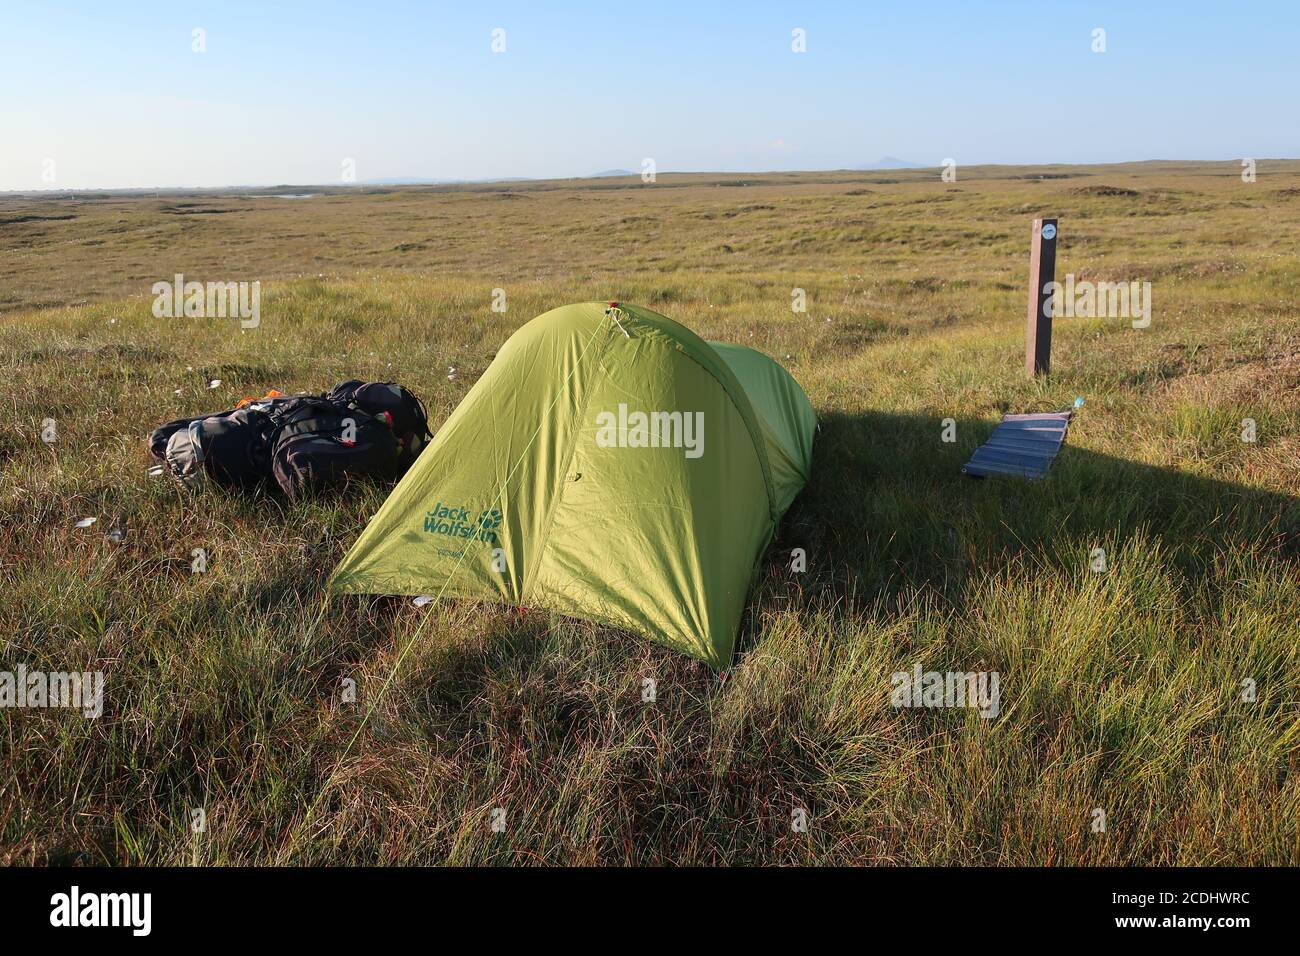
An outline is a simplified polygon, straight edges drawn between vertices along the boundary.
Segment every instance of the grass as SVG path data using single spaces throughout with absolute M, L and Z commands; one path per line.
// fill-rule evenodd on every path
M 704 175 L 428 189 L 333 190 L 308 201 L 227 194 L 0 197 L 0 410 L 0 669 L 103 670 L 105 715 L 0 708 L 0 862 L 31 864 L 684 863 L 1293 864 L 1299 861 L 1300 494 L 1300 163 L 1261 163 L 1258 182 L 1242 184 L 1235 163 L 969 169 L 948 185 L 934 172 Z M 273 388 L 318 391 L 349 377 L 400 381 L 418 391 L 440 423 L 519 324 L 558 303 L 612 299 L 648 304 L 708 337 L 750 344 L 783 361 L 820 414 L 813 479 L 787 517 L 756 583 L 735 665 L 726 677 L 637 637 L 540 612 L 492 605 L 327 598 L 321 585 L 385 492 L 365 487 L 304 502 L 187 492 L 148 473 L 144 438 L 153 426 Z M 1027 237 L 1034 215 L 1061 216 L 1058 274 L 1153 282 L 1153 325 L 1136 331 L 1123 319 L 1058 320 L 1051 379 L 1030 382 L 1022 372 Z M 1004 412 L 1065 408 L 1080 394 L 1087 400 L 1047 481 L 966 480 L 958 470 Z M 192 279 L 262 280 L 262 326 L 241 333 L 235 320 L 154 319 L 150 286 L 179 272 Z M 891 674 L 924 669 L 999 672 L 1002 710 L 990 721 L 967 709 L 909 710 L 890 706 Z M 208 572 L 191 574 L 192 549 L 206 549 Z M 807 572 L 790 572 L 791 549 L 807 550 Z M 792 289 L 806 290 L 808 313 L 791 312 Z M 506 290 L 508 312 L 490 311 L 494 288 Z M 1240 441 L 1242 419 L 1256 421 L 1257 442 Z M 44 419 L 58 423 L 54 445 L 39 438 Z M 343 702 L 344 678 L 356 682 L 359 704 Z M 792 810 L 807 810 L 807 832 L 791 829 Z M 1106 572 L 1090 570 L 1093 549 L 1106 551 Z

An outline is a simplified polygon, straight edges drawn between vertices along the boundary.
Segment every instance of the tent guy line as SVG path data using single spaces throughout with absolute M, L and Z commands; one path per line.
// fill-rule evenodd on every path
M 433 619 L 433 614 L 426 614 L 402 649 L 384 681 L 374 696 L 359 725 L 340 754 L 320 790 L 310 805 L 301 822 L 290 835 L 288 849 L 277 854 L 277 866 L 287 853 L 293 850 L 301 834 L 308 826 L 321 800 L 331 787 L 337 773 L 384 697 L 411 649 Z M 498 492 L 497 504 L 504 504 L 510 481 L 527 456 L 533 442 L 543 429 L 543 418 L 538 423 L 529 441 L 521 451 Z M 441 588 L 431 603 L 435 604 L 440 601 L 455 573 L 477 539 L 472 536 L 466 542 L 454 568 L 448 572 Z M 568 377 L 576 374 L 586 356 L 588 349 L 603 327 L 603 322 L 593 330 Z M 565 392 L 559 390 L 548 411 L 552 410 Z M 607 316 L 615 309 L 612 303 Z

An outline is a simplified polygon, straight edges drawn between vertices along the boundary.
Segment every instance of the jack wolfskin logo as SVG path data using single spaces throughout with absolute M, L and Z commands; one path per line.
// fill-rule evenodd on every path
M 618 412 L 602 411 L 596 415 L 597 432 L 596 436 L 597 446 L 604 448 L 683 448 L 687 459 L 699 459 L 704 451 L 704 412 L 630 411 L 625 403 L 619 403 Z
M 491 509 L 480 512 L 471 520 L 471 510 L 465 507 L 452 505 L 448 506 L 438 502 L 433 510 L 426 513 L 423 526 L 424 532 L 456 538 L 473 539 L 494 544 L 498 543 L 496 532 L 502 521 L 501 510 Z

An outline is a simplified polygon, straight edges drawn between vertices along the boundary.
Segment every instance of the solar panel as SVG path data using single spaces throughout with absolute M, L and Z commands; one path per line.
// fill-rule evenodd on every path
M 1072 412 L 1060 412 L 1011 415 L 1005 415 L 988 440 L 976 450 L 971 459 L 961 469 L 963 474 L 979 477 L 996 474 L 1039 479 L 1045 476 L 1065 439 Z

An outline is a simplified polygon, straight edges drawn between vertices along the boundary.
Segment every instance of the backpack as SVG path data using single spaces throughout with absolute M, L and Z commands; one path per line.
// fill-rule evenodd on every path
M 270 455 L 270 472 L 280 489 L 291 497 L 333 486 L 352 476 L 393 480 L 403 471 L 402 452 L 398 438 L 386 419 L 324 396 L 299 396 L 273 407 L 269 415 L 274 427 L 274 437 Z
M 289 496 L 334 485 L 351 475 L 394 480 L 410 465 L 431 436 L 423 406 L 410 391 L 394 383 L 366 383 L 355 380 L 339 384 L 328 395 L 286 395 L 273 391 L 261 399 L 245 399 L 233 410 L 172 421 L 156 429 L 149 438 L 150 451 L 182 484 L 195 489 L 208 480 L 225 487 L 249 491 L 269 477 Z
M 369 414 L 386 420 L 398 439 L 403 468 L 407 467 L 413 462 L 432 435 L 429 430 L 427 415 L 421 402 L 412 392 L 395 382 L 363 382 L 359 380 L 350 380 L 336 386 L 327 396 L 331 400 L 344 405 L 351 405 Z
M 155 430 L 150 437 L 150 453 L 166 464 L 174 477 L 187 487 L 196 488 L 208 480 L 224 487 L 248 490 L 260 483 L 268 472 L 274 424 L 266 409 L 249 406 L 215 414 L 173 421 Z

